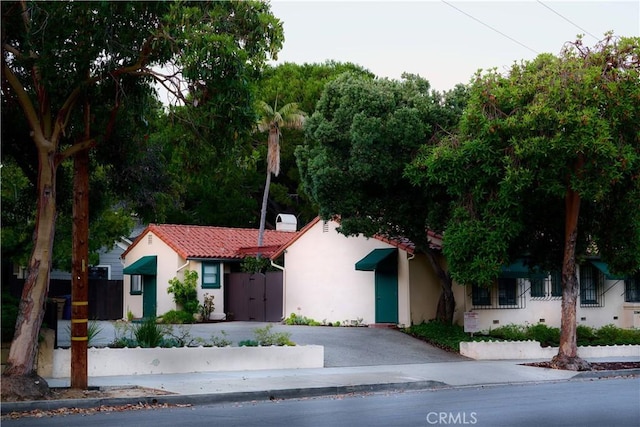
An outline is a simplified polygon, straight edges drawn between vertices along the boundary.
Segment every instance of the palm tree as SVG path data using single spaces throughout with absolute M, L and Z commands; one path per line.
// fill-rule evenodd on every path
M 306 113 L 298 108 L 297 103 L 289 103 L 285 105 L 279 110 L 277 110 L 277 99 L 274 109 L 264 101 L 260 101 L 258 105 L 260 112 L 260 119 L 258 123 L 258 129 L 260 132 L 269 131 L 268 140 L 267 163 L 267 173 L 265 186 L 262 203 L 258 240 L 258 247 L 263 246 L 268 197 L 271 180 L 271 174 L 278 176 L 280 169 L 280 146 L 281 128 L 301 129 L 304 123 Z M 261 253 L 258 253 L 258 259 Z

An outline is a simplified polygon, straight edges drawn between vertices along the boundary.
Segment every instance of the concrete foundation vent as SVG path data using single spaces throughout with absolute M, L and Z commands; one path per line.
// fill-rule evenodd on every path
M 278 214 L 276 218 L 276 231 L 282 231 L 293 232 L 297 231 L 297 219 L 295 215 L 289 214 Z

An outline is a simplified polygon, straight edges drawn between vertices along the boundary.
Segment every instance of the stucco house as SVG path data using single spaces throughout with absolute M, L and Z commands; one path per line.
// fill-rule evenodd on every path
M 257 243 L 258 229 L 184 225 L 150 224 L 122 254 L 124 279 L 123 296 L 123 312 L 125 316 L 130 312 L 135 318 L 159 316 L 170 310 L 177 309 L 172 294 L 168 293 L 169 280 L 176 278 L 184 280 L 184 271 L 189 270 L 198 272 L 197 290 L 199 302 L 203 302 L 205 293 L 214 296 L 214 310 L 210 319 L 225 319 L 225 273 L 239 271 L 240 262 L 247 256 L 253 256 L 258 252 Z M 259 251 L 266 258 L 296 235 L 295 227 L 282 219 L 288 217 L 279 215 L 277 222 L 279 230 L 265 230 L 264 242 Z
M 301 230 L 298 235 L 271 255 L 275 259 L 284 256 L 284 318 L 293 313 L 320 321 L 370 324 L 387 323 L 407 326 L 434 319 L 441 290 L 437 277 L 425 255 L 416 251 L 409 241 L 393 241 L 383 238 L 347 237 L 337 232 L 338 223 L 317 218 Z M 500 276 L 493 287 L 463 286 L 454 283 L 453 288 L 456 304 L 454 322 L 463 325 L 466 312 L 474 312 L 478 330 L 489 330 L 507 324 L 531 324 L 542 323 L 555 327 L 560 327 L 561 307 L 561 286 L 559 274 L 538 273 L 533 275 L 521 260 L 503 268 Z M 577 323 L 598 328 L 609 323 L 623 328 L 640 327 L 640 275 L 633 277 L 617 277 L 608 271 L 607 265 L 596 259 L 589 259 L 577 267 L 580 290 L 577 311 Z M 442 243 L 438 236 L 430 234 L 432 244 L 436 249 Z
M 388 240 L 382 237 L 366 238 L 362 236 L 347 237 L 337 232 L 338 223 L 315 218 L 292 239 L 271 256 L 275 259 L 284 254 L 284 318 L 293 313 L 320 321 L 370 325 L 375 324 L 409 325 L 434 319 L 441 288 L 437 277 L 425 255 L 417 252 L 412 242 Z M 462 287 L 455 287 L 456 299 L 463 300 L 464 292 Z M 438 245 L 440 240 L 434 235 L 431 243 Z M 462 320 L 463 312 L 456 312 L 456 317 Z
M 477 313 L 476 321 L 480 330 L 487 330 L 508 324 L 533 324 L 542 323 L 554 327 L 560 327 L 562 292 L 561 278 L 559 272 L 532 274 L 522 262 L 517 262 L 509 266 L 505 266 L 500 277 L 493 287 L 486 288 L 467 286 L 464 300 L 458 302 L 462 311 Z M 609 324 L 624 328 L 640 328 L 640 275 L 629 277 L 616 276 L 610 273 L 606 264 L 595 258 L 586 260 L 578 266 L 579 295 L 577 303 L 577 324 L 597 328 Z

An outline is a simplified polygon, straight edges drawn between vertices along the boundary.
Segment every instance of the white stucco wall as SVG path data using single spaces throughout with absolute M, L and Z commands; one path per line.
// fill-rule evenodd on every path
M 210 318 L 215 319 L 222 319 L 224 315 L 224 300 L 223 296 L 224 282 L 224 264 L 222 264 L 220 277 L 221 285 L 220 289 L 201 289 L 202 265 L 200 261 L 189 260 L 188 266 L 186 260 L 178 255 L 174 250 L 152 232 L 148 232 L 126 256 L 125 261 L 125 268 L 144 256 L 157 255 L 157 274 L 156 278 L 157 292 L 157 315 L 159 316 L 168 311 L 176 309 L 176 305 L 173 299 L 173 295 L 167 292 L 170 280 L 176 277 L 180 280 L 184 280 L 184 270 L 190 270 L 198 272 L 198 297 L 201 304 L 203 302 L 205 292 L 214 295 L 214 312 Z M 123 297 L 123 314 L 125 318 L 129 309 L 137 319 L 143 316 L 143 295 L 130 295 L 130 275 L 124 275 Z
M 464 311 L 474 311 L 478 313 L 480 329 L 485 331 L 509 324 L 532 324 L 543 323 L 551 327 L 560 327 L 561 315 L 561 297 L 556 297 L 545 299 L 531 298 L 530 285 L 525 279 L 522 284 L 522 291 L 525 291 L 525 297 L 524 308 L 514 309 L 473 309 L 471 294 L 471 287 L 465 287 Z M 610 324 L 623 328 L 640 327 L 640 315 L 636 319 L 634 313 L 640 310 L 640 303 L 624 303 L 624 296 L 625 287 L 623 280 L 605 280 L 604 285 L 604 303 L 602 307 L 581 307 L 579 297 L 576 314 L 577 324 L 598 328 L 605 325 Z M 463 325 L 463 318 L 457 322 Z
M 375 323 L 375 298 L 374 271 L 355 271 L 355 264 L 375 248 L 390 248 L 390 245 L 375 239 L 349 238 L 337 233 L 335 222 L 328 222 L 323 232 L 324 221 L 318 221 L 285 251 L 284 312 L 286 318 L 292 313 L 323 321 L 331 322 L 362 319 L 365 324 Z

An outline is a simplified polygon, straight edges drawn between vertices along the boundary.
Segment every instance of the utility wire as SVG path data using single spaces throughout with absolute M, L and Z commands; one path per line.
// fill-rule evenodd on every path
M 501 35 L 536 54 L 537 56 L 538 52 L 506 34 L 478 19 L 466 12 L 453 5 L 447 1 L 441 0 L 442 2 L 458 11 L 463 14 Z
M 563 19 L 590 36 L 597 40 L 601 40 L 600 39 L 581 27 L 570 20 L 549 6 L 545 4 L 541 1 L 537 0 L 538 3 L 546 8 L 558 16 Z

